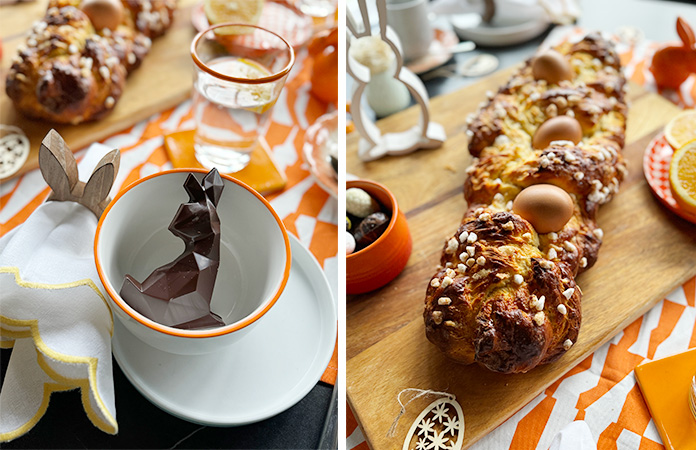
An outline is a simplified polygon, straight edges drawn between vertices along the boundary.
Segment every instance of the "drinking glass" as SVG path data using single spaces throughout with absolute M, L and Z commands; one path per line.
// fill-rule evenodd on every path
M 248 165 L 251 154 L 265 134 L 274 104 L 277 100 L 295 60 L 294 49 L 284 38 L 273 32 L 257 26 L 225 23 L 212 26 L 195 37 L 191 45 L 191 53 L 195 66 L 193 102 L 193 113 L 196 126 L 194 145 L 196 159 L 207 169 L 217 168 L 220 172 L 229 173 L 238 172 Z

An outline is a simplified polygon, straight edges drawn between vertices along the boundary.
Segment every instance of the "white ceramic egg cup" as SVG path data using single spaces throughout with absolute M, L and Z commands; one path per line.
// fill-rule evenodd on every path
M 182 419 L 201 424 L 217 426 L 238 426 L 260 421 L 280 413 L 296 404 L 316 385 L 332 357 L 337 331 L 336 306 L 327 280 L 320 266 L 308 250 L 294 236 L 290 235 L 292 262 L 289 280 L 281 296 L 276 303 L 244 337 L 222 349 L 203 355 L 179 355 L 166 352 L 144 344 L 118 321 L 114 321 L 113 354 L 125 375 L 144 397 L 165 411 Z
M 403 132 L 382 134 L 367 112 L 365 107 L 366 101 L 364 93 L 371 76 L 368 68 L 362 65 L 350 56 L 351 41 L 372 35 L 368 11 L 365 0 L 358 0 L 363 25 L 359 28 L 347 9 L 347 27 L 350 32 L 346 39 L 347 71 L 356 82 L 357 86 L 352 96 L 351 113 L 356 129 L 362 137 L 359 142 L 358 157 L 364 161 L 372 161 L 387 155 L 404 155 L 420 149 L 440 147 L 447 137 L 443 125 L 430 121 L 429 104 L 429 97 L 423 84 L 417 76 L 403 65 L 403 59 L 398 36 L 387 24 L 386 0 L 376 0 L 380 38 L 391 47 L 396 59 L 395 79 L 405 84 L 420 109 L 420 117 L 417 125 Z

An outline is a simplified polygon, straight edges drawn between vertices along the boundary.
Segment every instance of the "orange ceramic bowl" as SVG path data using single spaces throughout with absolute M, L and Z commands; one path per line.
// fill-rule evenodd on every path
M 407 222 L 403 212 L 399 210 L 396 198 L 385 186 L 375 182 L 363 180 L 356 180 L 345 183 L 347 188 L 361 188 L 367 192 L 382 205 L 392 211 L 392 217 L 386 230 L 378 239 L 366 248 L 346 256 L 346 286 L 348 294 L 360 294 L 377 289 L 385 285 L 395 278 L 405 267 L 412 250 L 412 241 Z

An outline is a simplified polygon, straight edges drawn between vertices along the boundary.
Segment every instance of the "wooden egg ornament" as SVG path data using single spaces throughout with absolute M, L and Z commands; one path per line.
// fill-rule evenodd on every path
M 564 190 L 554 185 L 548 184 L 536 184 L 523 189 L 517 196 L 513 202 L 513 211 L 531 223 L 539 234 L 543 234 L 553 232 L 557 232 L 561 230 L 572 216 L 574 211 L 574 202 L 568 193 Z
M 577 145 L 580 142 L 583 136 L 581 125 L 575 118 L 563 115 L 554 117 L 547 120 L 537 129 L 533 136 L 532 141 L 533 148 L 538 149 L 543 149 L 547 147 L 554 141 L 570 141 Z
M 120 0 L 83 0 L 80 5 L 80 9 L 89 17 L 94 27 L 98 31 L 107 28 L 114 31 L 122 21 L 124 12 L 123 5 Z
M 532 69 L 533 75 L 536 80 L 544 80 L 551 84 L 557 84 L 561 81 L 566 80 L 570 80 L 574 77 L 574 72 L 565 57 L 555 50 L 548 50 L 536 56 L 532 63 Z
M 454 450 L 460 450 L 463 446 L 465 431 L 465 419 L 463 410 L 453 395 L 451 398 L 441 398 L 433 402 L 424 409 L 412 424 L 402 446 L 402 450 L 414 450 L 426 448 L 446 448 Z M 436 424 L 442 424 L 440 433 L 434 430 L 427 432 Z

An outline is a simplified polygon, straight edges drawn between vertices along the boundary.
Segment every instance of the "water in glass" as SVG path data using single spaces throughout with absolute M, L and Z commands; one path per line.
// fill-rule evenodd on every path
M 274 93 L 276 83 L 257 84 L 239 83 L 222 80 L 202 71 L 198 71 L 195 82 L 193 106 L 196 124 L 195 145 L 196 157 L 205 167 L 216 167 L 222 171 L 230 173 L 240 170 L 248 164 L 251 152 L 256 148 L 259 136 L 265 134 L 270 114 L 277 97 Z M 226 56 L 214 59 L 205 63 L 209 68 L 216 72 L 240 79 L 258 79 L 270 75 L 269 71 L 257 62 L 242 58 Z

